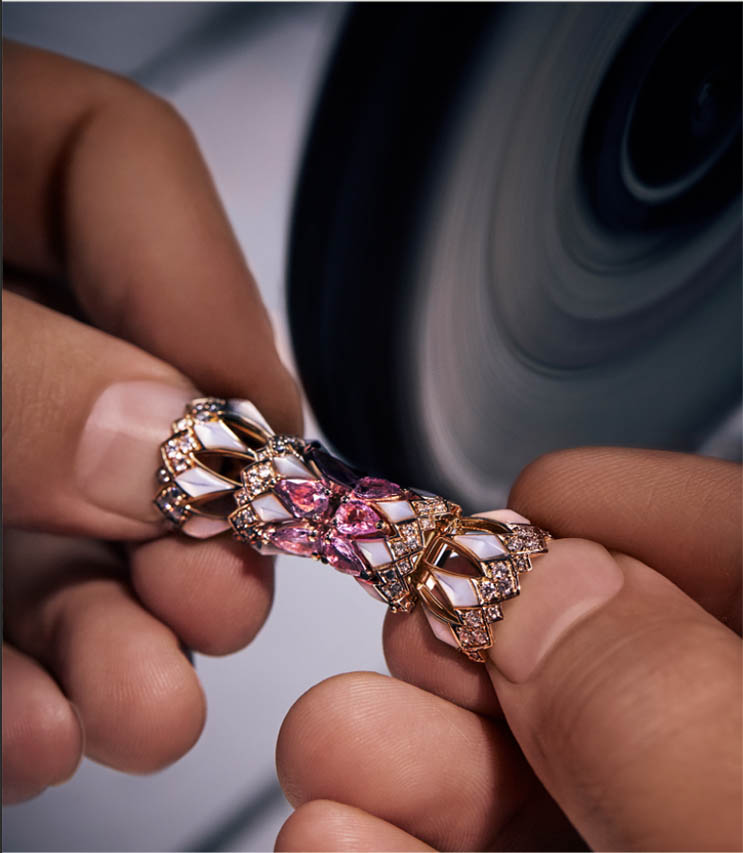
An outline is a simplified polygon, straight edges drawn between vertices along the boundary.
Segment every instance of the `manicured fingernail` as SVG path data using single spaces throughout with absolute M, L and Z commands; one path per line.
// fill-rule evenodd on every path
M 512 510 L 506 508 L 477 514 L 476 517 L 490 518 L 494 520 L 510 523 L 530 523 L 528 519 Z
M 182 415 L 184 405 L 195 396 L 194 392 L 155 381 L 139 380 L 112 384 L 106 388 L 94 402 L 79 443 L 76 460 L 76 471 L 79 487 L 87 499 L 101 508 L 138 520 L 158 522 L 158 516 L 152 504 L 155 489 L 154 474 L 160 464 L 159 445 L 169 436 L 171 423 Z
M 624 577 L 617 563 L 602 546 L 585 540 L 565 539 L 550 542 L 548 554 L 533 557 L 533 570 L 527 575 L 521 575 L 521 595 L 503 605 L 503 621 L 496 626 L 495 642 L 490 651 L 490 660 L 497 670 L 511 682 L 522 683 L 531 679 L 568 632 L 615 596 L 623 585 Z

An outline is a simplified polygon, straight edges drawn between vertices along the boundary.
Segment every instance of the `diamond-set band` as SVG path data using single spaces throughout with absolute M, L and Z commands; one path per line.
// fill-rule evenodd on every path
M 485 652 L 493 643 L 492 626 L 502 618 L 501 603 L 520 594 L 519 574 L 531 570 L 531 556 L 546 552 L 550 535 L 535 526 L 462 516 L 461 507 L 441 497 L 357 472 L 326 451 L 319 443 L 292 436 L 276 435 L 256 407 L 247 401 L 201 398 L 190 402 L 183 417 L 172 424 L 172 434 L 161 446 L 162 466 L 157 473 L 159 488 L 154 503 L 174 528 L 203 539 L 230 529 L 235 537 L 263 553 L 282 553 L 315 558 L 352 577 L 372 596 L 384 602 L 394 611 L 409 612 L 419 601 L 436 636 L 478 661 L 485 661 Z

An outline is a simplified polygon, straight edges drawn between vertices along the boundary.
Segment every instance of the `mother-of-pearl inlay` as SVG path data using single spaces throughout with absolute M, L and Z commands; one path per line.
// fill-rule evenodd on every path
M 244 453 L 247 449 L 245 444 L 220 420 L 208 421 L 200 421 L 196 420 L 193 424 L 193 430 L 203 447 L 207 449 L 218 449 L 231 450 Z
M 354 541 L 355 545 L 372 567 L 377 567 L 388 563 L 392 561 L 392 556 L 386 543 L 384 540 L 363 540 L 359 539 Z
M 309 469 L 293 456 L 289 455 L 284 455 L 280 456 L 275 456 L 272 461 L 275 469 L 280 477 L 298 479 L 316 479 Z
M 252 505 L 253 509 L 258 517 L 265 522 L 283 521 L 294 518 L 273 494 L 266 494 L 252 500 Z
M 465 576 L 435 570 L 432 573 L 443 589 L 447 597 L 455 607 L 478 606 L 479 602 L 474 587 L 469 578 Z
M 486 560 L 501 556 L 507 553 L 506 549 L 495 535 L 483 532 L 478 532 L 474 533 L 467 533 L 459 535 L 453 537 L 454 541 L 469 549 L 472 552 L 481 560 Z
M 414 518 L 415 514 L 411 505 L 408 501 L 400 500 L 395 501 L 382 501 L 375 504 L 376 508 L 383 513 L 390 522 L 397 523 Z
M 234 490 L 235 483 L 214 473 L 203 467 L 197 465 L 178 475 L 174 480 L 182 490 L 192 497 L 199 497 L 204 495 Z

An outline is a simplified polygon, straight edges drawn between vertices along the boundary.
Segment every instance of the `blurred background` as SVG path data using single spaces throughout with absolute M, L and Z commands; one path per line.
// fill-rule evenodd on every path
M 645 4 L 41 3 L 5 2 L 2 9 L 4 35 L 123 73 L 172 101 L 193 127 L 275 323 L 288 362 L 295 365 L 307 395 L 309 429 L 362 468 L 459 499 L 470 511 L 502 505 L 514 476 L 532 457 L 553 448 L 602 443 L 679 449 L 741 459 L 741 4 Z M 386 672 L 379 639 L 383 610 L 343 578 L 293 558 L 281 557 L 274 613 L 250 649 L 225 659 L 195 658 L 210 703 L 206 730 L 195 749 L 170 769 L 150 777 L 128 777 L 86 761 L 72 783 L 2 812 L 5 850 L 269 850 L 289 809 L 275 780 L 273 750 L 281 719 L 300 693 L 329 675 L 354 668 Z M 321 596 L 326 618 L 309 606 Z

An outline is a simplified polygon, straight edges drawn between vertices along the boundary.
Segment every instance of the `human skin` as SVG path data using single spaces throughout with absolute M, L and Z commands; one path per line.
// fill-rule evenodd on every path
M 5 42 L 3 56 L 3 179 L 5 288 L 3 294 L 4 630 L 2 689 L 3 801 L 12 804 L 70 778 L 83 754 L 123 771 L 149 772 L 176 760 L 197 740 L 204 721 L 205 702 L 199 681 L 181 646 L 217 655 L 240 649 L 252 639 L 269 611 L 273 587 L 271 562 L 232 541 L 197 541 L 167 536 L 152 505 L 159 446 L 186 400 L 199 393 L 250 398 L 279 431 L 301 431 L 300 396 L 276 352 L 269 320 L 190 129 L 170 105 L 121 78 L 43 51 Z
M 383 633 L 391 678 L 371 673 L 347 673 L 319 684 L 298 700 L 283 724 L 277 750 L 278 775 L 295 810 L 277 838 L 277 850 L 579 850 L 741 850 L 741 482 L 738 464 L 680 454 L 607 448 L 589 448 L 552 454 L 533 463 L 518 477 L 508 505 L 559 537 L 522 580 L 521 596 L 505 604 L 488 664 L 477 665 L 433 638 L 422 615 L 388 615 Z

